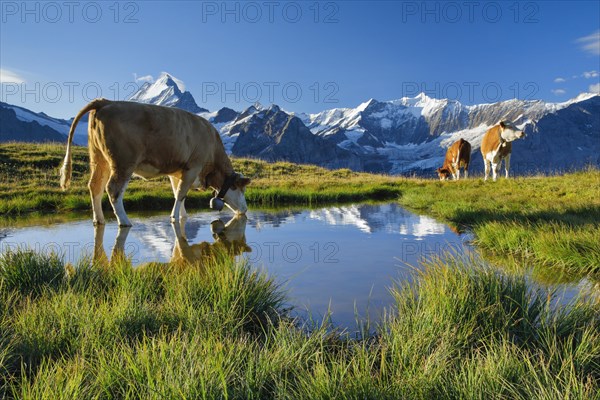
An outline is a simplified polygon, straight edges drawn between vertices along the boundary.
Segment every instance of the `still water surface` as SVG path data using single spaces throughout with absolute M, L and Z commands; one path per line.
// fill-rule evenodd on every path
M 378 205 L 364 204 L 331 207 L 309 210 L 251 211 L 246 218 L 233 218 L 229 213 L 205 212 L 190 215 L 184 224 L 170 224 L 168 214 L 132 217 L 133 228 L 119 230 L 114 220 L 98 230 L 93 227 L 89 218 L 65 223 L 10 229 L 5 237 L 0 239 L 1 250 L 25 246 L 43 251 L 55 251 L 65 256 L 66 261 L 76 263 L 81 257 L 104 253 L 110 257 L 115 247 L 123 250 L 135 266 L 154 261 L 166 262 L 176 258 L 194 259 L 216 243 L 233 243 L 240 257 L 246 257 L 255 267 L 262 268 L 286 289 L 290 306 L 294 306 L 296 315 L 307 316 L 309 310 L 313 318 L 320 319 L 329 311 L 335 325 L 353 330 L 356 326 L 356 316 L 362 319 L 367 317 L 373 322 L 380 320 L 384 308 L 393 304 L 389 289 L 395 281 L 409 281 L 421 258 L 450 251 L 458 254 L 471 250 L 467 236 L 455 233 L 446 225 L 426 216 L 413 214 L 395 203 Z M 576 286 L 566 288 L 565 295 L 570 298 L 578 291 Z

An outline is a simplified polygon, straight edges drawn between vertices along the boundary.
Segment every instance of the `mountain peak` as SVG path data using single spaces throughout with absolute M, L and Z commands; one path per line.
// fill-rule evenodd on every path
M 427 93 L 421 92 L 420 92 L 415 98 L 420 100 L 423 101 L 427 101 L 433 99 L 425 94 Z
M 280 107 L 279 106 L 275 104 L 271 104 L 268 109 L 268 110 L 273 112 L 277 112 L 281 111 Z
M 368 107 L 379 102 L 373 98 L 370 98 L 369 100 L 360 104 L 356 109 L 358 111 L 363 111 L 367 109 L 367 107 Z
M 137 92 L 130 96 L 128 100 L 138 102 L 179 108 L 192 113 L 208 112 L 208 110 L 199 107 L 190 92 L 186 91 L 184 83 L 167 72 L 162 72 L 154 83 L 147 82 L 143 84 Z
M 170 74 L 166 72 L 161 72 L 161 73 L 158 78 L 154 84 L 155 85 L 157 85 L 177 88 L 180 92 L 185 92 L 185 87 L 184 83 L 180 80 L 176 78 L 175 78 Z

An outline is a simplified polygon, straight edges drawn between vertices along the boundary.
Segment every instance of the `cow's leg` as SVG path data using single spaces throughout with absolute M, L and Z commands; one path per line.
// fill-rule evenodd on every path
M 487 181 L 489 173 L 490 166 L 490 162 L 484 157 L 483 161 L 484 163 L 484 181 Z
M 177 178 L 173 176 L 169 176 L 173 192 L 175 199 L 177 199 L 177 188 L 179 184 L 180 180 Z M 180 213 L 180 218 L 187 218 L 187 214 L 184 203 L 185 201 L 185 197 L 181 204 Z
M 464 179 L 468 179 L 468 165 L 467 163 L 464 167 Z
M 132 168 L 127 170 L 112 170 L 106 187 L 112 207 L 117 218 L 118 225 L 124 227 L 132 225 L 126 214 L 123 204 L 123 196 L 130 178 L 133 172 Z
M 105 220 L 102 209 L 102 198 L 105 186 L 108 180 L 109 174 L 109 167 L 107 162 L 103 155 L 97 150 L 90 148 L 90 163 L 91 175 L 88 184 L 91 199 L 93 215 L 93 221 L 94 225 L 100 224 L 104 224 Z
M 171 215 L 171 220 L 175 221 L 179 218 L 182 205 L 189 190 L 198 176 L 199 171 L 195 170 L 188 170 L 183 173 L 181 178 L 178 183 L 175 195 L 175 203 Z
M 493 181 L 496 182 L 498 173 L 500 169 L 501 165 L 501 160 L 497 163 L 492 162 L 491 165 L 492 171 Z
M 509 177 L 510 161 L 511 155 L 509 154 L 507 154 L 504 161 L 505 171 L 505 177 L 507 178 Z
M 455 180 L 459 180 L 460 178 L 460 162 L 458 156 L 458 154 L 454 160 L 453 159 L 452 165 L 453 171 L 453 175 Z

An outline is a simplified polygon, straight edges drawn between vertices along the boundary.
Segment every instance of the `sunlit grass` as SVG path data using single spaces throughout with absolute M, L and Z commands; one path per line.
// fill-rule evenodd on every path
M 291 205 L 312 205 L 342 202 L 381 199 L 393 200 L 398 198 L 403 178 L 354 172 L 346 169 L 331 171 L 319 167 L 282 162 L 274 163 L 248 159 L 233 159 L 234 168 L 253 179 L 246 196 L 249 204 L 260 206 Z M 60 190 L 58 182 L 60 166 L 64 156 L 65 146 L 60 144 L 0 143 L 0 213 L 6 215 L 16 215 L 39 211 L 60 211 L 87 210 L 91 207 L 87 185 L 89 174 L 87 148 L 73 147 L 73 180 L 68 193 Z M 124 202 L 128 210 L 164 209 L 172 207 L 173 197 L 168 179 L 164 177 L 146 181 L 133 178 L 126 192 Z M 186 206 L 190 209 L 206 209 L 211 195 L 210 191 L 191 191 L 186 200 Z M 105 194 L 104 208 L 111 209 Z
M 541 264 L 572 273 L 591 272 L 600 272 L 600 196 L 600 171 L 594 168 L 561 176 L 537 176 L 500 179 L 496 182 L 485 182 L 481 179 L 472 179 L 455 182 L 431 182 L 404 186 L 400 200 L 401 204 L 419 212 L 424 212 L 447 221 L 459 230 L 473 230 L 476 246 L 498 255 L 514 255 L 538 265 Z
M 133 269 L 126 259 L 108 265 L 83 263 L 62 271 L 64 279 L 50 281 L 41 273 L 26 286 L 43 289 L 35 293 L 7 283 L 23 266 L 9 262 L 11 257 L 29 261 L 33 269 L 58 270 L 54 259 L 23 250 L 1 260 L 5 272 L 0 277 L 0 397 L 23 399 L 162 398 L 245 398 L 268 399 L 363 398 L 417 399 L 496 398 L 524 399 L 541 398 L 594 398 L 600 389 L 600 308 L 581 301 L 559 310 L 551 308 L 552 295 L 541 289 L 531 289 L 523 277 L 508 275 L 490 268 L 477 259 L 444 257 L 423 263 L 411 286 L 400 283 L 392 289 L 395 303 L 373 336 L 353 341 L 327 326 L 304 329 L 281 308 L 286 298 L 267 276 L 221 255 L 200 264 L 176 265 L 156 263 Z

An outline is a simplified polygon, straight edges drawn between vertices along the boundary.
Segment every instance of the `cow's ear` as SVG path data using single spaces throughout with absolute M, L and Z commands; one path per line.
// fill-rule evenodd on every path
M 506 123 L 503 121 L 502 120 L 499 124 L 502 129 L 504 129 L 506 127 Z
M 246 186 L 251 182 L 251 179 L 246 177 L 241 176 L 236 179 L 235 186 L 242 189 Z

